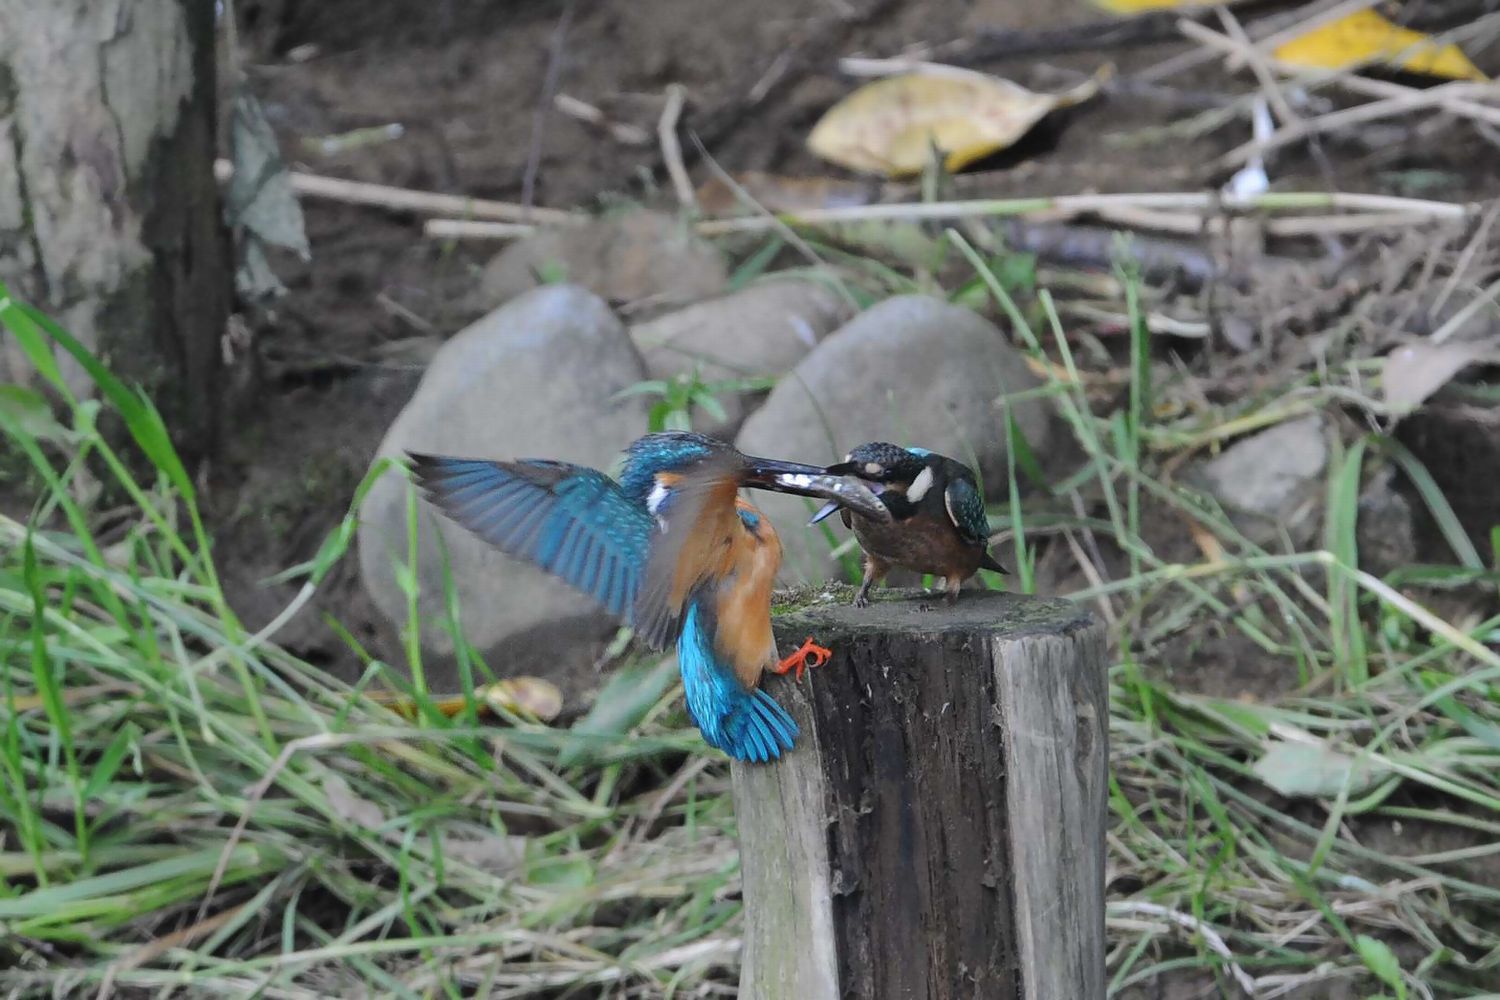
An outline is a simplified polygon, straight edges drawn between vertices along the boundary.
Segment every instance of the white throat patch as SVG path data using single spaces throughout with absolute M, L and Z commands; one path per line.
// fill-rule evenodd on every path
M 913 504 L 920 502 L 932 486 L 934 475 L 932 467 L 924 467 L 922 471 L 916 476 L 906 491 L 906 499 Z
M 657 481 L 648 495 L 646 503 L 649 512 L 654 515 L 656 514 L 669 495 L 669 489 L 659 481 Z

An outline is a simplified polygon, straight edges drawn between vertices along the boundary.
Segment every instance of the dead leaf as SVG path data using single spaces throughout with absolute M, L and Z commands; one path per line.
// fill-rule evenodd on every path
M 346 821 L 369 830 L 376 829 L 384 824 L 385 816 L 379 805 L 356 794 L 345 779 L 335 772 L 329 772 L 323 782 L 323 790 L 335 815 Z
M 1336 70 L 1373 61 L 1411 72 L 1453 79 L 1483 81 L 1488 79 L 1455 44 L 1440 45 L 1428 35 L 1399 26 L 1372 9 L 1365 9 L 1321 26 L 1276 48 L 1273 54 L 1282 63 L 1303 67 Z
M 561 691 L 551 682 L 536 677 L 517 677 L 474 688 L 474 697 L 481 714 L 486 712 L 495 713 L 502 711 L 512 714 L 533 717 L 544 722 L 551 722 L 561 713 L 563 701 Z M 416 719 L 418 714 L 416 702 L 407 696 L 384 692 L 368 692 L 367 697 L 388 707 L 408 719 Z M 450 718 L 458 715 L 465 709 L 466 701 L 462 695 L 434 697 L 433 708 Z
M 490 873 L 501 875 L 509 874 L 519 867 L 524 859 L 526 838 L 518 836 L 503 836 L 482 830 L 476 830 L 473 836 L 461 836 L 454 832 L 445 831 L 439 834 L 440 848 L 443 854 Z
M 1012 145 L 1050 111 L 1086 100 L 1099 90 L 1100 75 L 1062 94 L 1037 94 L 1007 80 L 971 72 L 939 73 L 906 73 L 881 79 L 856 89 L 827 112 L 810 133 L 807 144 L 814 154 L 852 169 L 895 177 L 919 173 L 928 164 L 933 146 L 943 152 L 945 168 L 952 171 Z
M 1350 795 L 1357 795 L 1369 790 L 1380 780 L 1383 770 L 1367 759 L 1362 761 L 1332 749 L 1321 743 L 1277 742 L 1252 766 L 1256 776 L 1276 792 L 1287 797 L 1331 798 L 1339 794 L 1347 780 Z
M 1095 6 L 1117 14 L 1128 15 L 1153 10 L 1170 9 L 1188 6 L 1199 6 L 1203 0 L 1090 0 Z
M 878 200 L 878 186 L 866 181 L 827 177 L 789 177 L 754 171 L 731 174 L 732 181 L 756 204 L 773 213 L 795 213 L 809 210 L 866 205 Z M 753 207 L 742 202 L 739 192 L 721 177 L 708 178 L 695 192 L 697 203 L 706 215 L 723 217 L 748 214 L 754 211 Z
M 1466 367 L 1500 350 L 1500 339 L 1491 338 L 1479 341 L 1447 341 L 1442 343 L 1420 342 L 1398 347 L 1384 359 L 1382 384 L 1384 399 L 1388 406 L 1399 412 L 1409 411 L 1419 405 Z
M 476 695 L 492 710 L 502 710 L 515 714 L 532 716 L 542 721 L 550 722 L 560 714 L 562 707 L 562 695 L 557 686 L 540 678 L 528 677 L 518 677 L 493 683 L 477 690 Z

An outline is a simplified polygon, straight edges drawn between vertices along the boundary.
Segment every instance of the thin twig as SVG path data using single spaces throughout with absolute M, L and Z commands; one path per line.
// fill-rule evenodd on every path
M 435 218 L 426 220 L 423 227 L 424 237 L 439 239 L 510 240 L 530 235 L 539 227 L 513 223 L 473 220 Z
M 677 128 L 686 98 L 686 89 L 680 83 L 673 83 L 667 87 L 667 100 L 659 121 L 657 133 L 664 165 L 670 177 L 677 198 L 682 209 L 695 213 L 698 211 L 696 197 L 684 164 Z
M 294 192 L 301 196 L 431 215 L 510 222 L 530 222 L 543 225 L 567 225 L 587 221 L 587 215 L 567 211 L 534 207 L 529 209 L 520 204 L 400 188 L 392 186 L 353 181 L 294 171 L 289 175 Z M 221 183 L 233 175 L 233 167 L 226 159 L 215 163 L 215 175 Z
M 563 49 L 574 11 L 575 0 L 568 0 L 563 9 L 549 41 L 548 55 L 541 94 L 534 111 L 527 158 L 522 179 L 522 205 L 529 211 L 534 203 L 535 182 L 540 166 L 546 124 L 552 110 L 553 96 L 557 92 L 561 70 Z M 529 215 L 524 221 L 530 221 Z
M 1257 212 L 1304 209 L 1338 210 L 1402 216 L 1407 222 L 1466 219 L 1480 211 L 1479 205 L 1371 194 L 1338 192 L 1271 192 L 1245 198 L 1209 192 L 1152 192 L 1123 194 L 1090 194 L 1029 198 L 840 206 L 793 212 L 700 220 L 693 228 L 702 236 L 773 230 L 791 233 L 790 227 L 881 221 L 918 221 L 981 218 L 1045 217 L 1059 221 L 1090 213 L 1122 222 L 1132 216 L 1166 231 L 1187 231 L 1185 212 L 1196 212 L 1200 231 L 1219 212 Z M 533 231 L 531 227 L 467 220 L 431 219 L 423 229 L 429 237 L 510 239 Z M 1339 223 L 1356 230 L 1376 224 Z M 1284 234 L 1296 228 L 1287 219 Z M 1390 224 L 1390 218 L 1381 218 L 1377 225 Z
M 616 141 L 629 146 L 644 146 L 650 143 L 650 132 L 632 123 L 616 121 L 605 114 L 600 108 L 564 93 L 558 93 L 553 100 L 554 107 L 561 113 L 577 120 L 604 130 Z
M 1253 997 L 1256 993 L 1256 983 L 1235 960 L 1234 954 L 1221 935 L 1205 922 L 1192 915 L 1149 902 L 1137 900 L 1123 900 L 1108 903 L 1107 909 L 1111 915 L 1140 914 L 1158 917 L 1201 936 L 1206 946 L 1224 959 L 1230 973 L 1246 994 Z
M 1460 255 L 1449 278 L 1441 289 L 1431 308 L 1432 315 L 1438 315 L 1462 278 L 1467 272 L 1479 248 L 1486 245 L 1490 230 L 1500 212 L 1500 201 L 1496 201 L 1484 215 L 1480 224 Z
M 1283 126 L 1290 126 L 1301 122 L 1301 117 L 1293 111 L 1280 86 L 1262 54 L 1251 42 L 1244 29 L 1227 9 L 1221 7 L 1218 11 L 1219 19 L 1226 33 L 1241 46 L 1240 52 L 1245 55 L 1250 67 L 1270 105 L 1275 111 Z

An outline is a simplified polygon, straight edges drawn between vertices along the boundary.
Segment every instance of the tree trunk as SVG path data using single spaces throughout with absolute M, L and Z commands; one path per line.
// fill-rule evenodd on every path
M 1086 610 L 1068 602 L 972 590 L 952 606 L 923 594 L 901 599 L 887 592 L 869 608 L 815 604 L 774 618 L 778 646 L 792 649 L 809 635 L 833 648 L 833 659 L 802 682 L 770 678 L 765 685 L 802 729 L 795 748 L 775 765 L 732 765 L 746 916 L 740 995 L 775 1000 L 969 1000 L 1102 1000 L 1105 995 L 1104 909 L 1108 710 L 1104 631 Z
M 191 459 L 208 455 L 216 440 L 221 341 L 229 310 L 230 257 L 213 172 L 215 145 L 214 4 L 208 0 L 0 0 L 0 278 L 19 296 L 54 316 L 124 379 L 142 385 L 163 412 L 183 453 Z M 0 378 L 14 382 L 30 377 L 13 344 L 0 345 Z M 77 390 L 87 393 L 87 382 L 78 366 L 64 362 Z

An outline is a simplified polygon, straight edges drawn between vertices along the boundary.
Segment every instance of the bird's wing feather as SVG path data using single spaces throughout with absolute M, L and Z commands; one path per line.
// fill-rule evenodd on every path
M 955 475 L 949 482 L 944 493 L 944 501 L 949 518 L 964 538 L 974 544 L 987 546 L 990 530 L 983 501 L 974 481 L 967 476 Z
M 698 585 L 727 553 L 717 552 L 723 533 L 720 522 L 738 524 L 734 503 L 738 485 L 738 469 L 731 455 L 712 456 L 683 472 L 673 486 L 669 500 L 657 508 L 645 568 L 635 608 L 635 629 L 652 646 L 665 646 L 677 636 L 688 599 Z
M 629 499 L 615 482 L 595 469 L 547 460 L 500 462 L 412 454 L 416 480 L 430 499 L 456 522 L 507 554 L 520 557 L 555 575 L 600 603 L 610 613 L 630 620 L 641 582 L 641 568 L 647 560 L 653 523 L 649 514 Z

